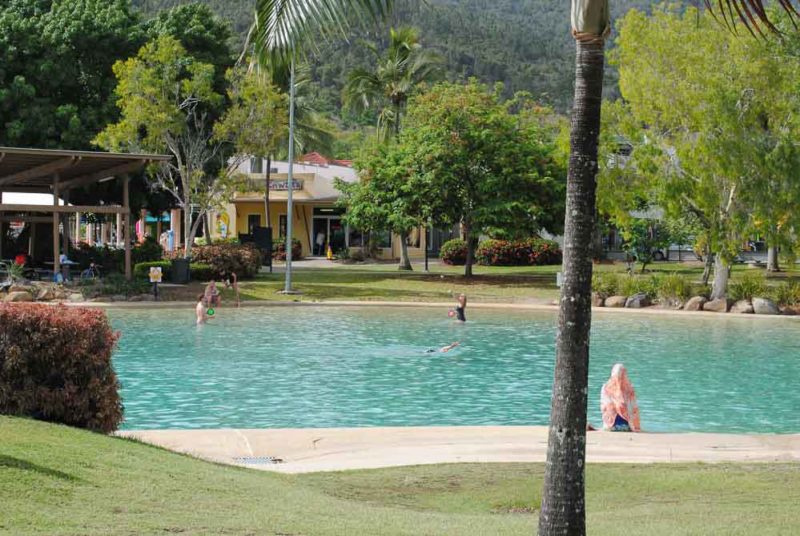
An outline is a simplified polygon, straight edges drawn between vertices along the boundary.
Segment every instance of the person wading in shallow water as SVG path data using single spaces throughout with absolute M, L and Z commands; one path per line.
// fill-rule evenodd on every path
M 203 293 L 198 296 L 198 302 L 195 309 L 196 311 L 196 321 L 197 325 L 205 324 L 209 317 L 207 311 L 208 307 L 208 303 Z
M 625 367 L 618 363 L 613 366 L 609 380 L 603 386 L 601 392 L 601 410 L 604 430 L 612 431 L 641 432 L 639 409 L 634 389 L 628 377 Z
M 456 307 L 453 311 L 454 315 L 458 321 L 462 322 L 466 322 L 465 312 L 467 304 L 467 299 L 466 295 L 462 293 L 458 296 L 457 301 Z

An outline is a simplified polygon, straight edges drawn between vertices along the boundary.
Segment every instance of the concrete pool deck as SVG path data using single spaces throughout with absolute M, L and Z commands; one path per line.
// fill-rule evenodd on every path
M 301 301 L 299 296 L 297 301 L 250 300 L 241 302 L 241 308 L 266 307 L 372 307 L 395 308 L 443 308 L 452 307 L 453 302 L 343 300 Z M 645 308 L 620 308 L 592 307 L 592 313 L 616 315 L 643 315 L 681 317 L 700 317 L 724 319 L 729 318 L 747 318 L 755 320 L 774 320 L 796 322 L 800 323 L 800 315 L 760 315 L 728 312 L 724 313 L 705 311 L 689 311 L 666 309 L 653 306 Z M 64 305 L 70 307 L 80 307 L 110 309 L 193 309 L 197 302 L 171 301 L 161 301 L 157 302 L 42 302 L 51 305 Z M 524 302 L 470 302 L 469 309 L 482 309 L 559 312 L 558 304 L 550 300 L 541 299 Z M 228 304 L 218 310 L 237 309 Z
M 544 462 L 547 448 L 547 426 L 465 426 L 461 427 L 414 427 L 303 429 L 241 429 L 122 431 L 119 435 L 211 461 L 258 469 L 289 473 L 378 468 L 408 465 L 450 463 Z M 587 459 L 588 463 L 755 462 L 800 462 L 800 435 L 748 435 L 693 433 L 626 433 L 588 432 Z M 265 456 L 281 459 L 283 463 L 263 463 Z

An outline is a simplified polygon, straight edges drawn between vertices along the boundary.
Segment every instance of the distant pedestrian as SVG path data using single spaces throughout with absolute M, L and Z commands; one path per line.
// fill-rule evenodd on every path
M 320 255 L 324 255 L 325 251 L 324 245 L 325 243 L 325 233 L 319 232 L 316 236 L 315 242 L 316 246 L 316 254 L 322 256 Z

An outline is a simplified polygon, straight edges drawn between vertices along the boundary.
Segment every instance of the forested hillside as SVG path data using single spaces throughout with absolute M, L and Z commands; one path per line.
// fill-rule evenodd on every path
M 562 111 L 567 111 L 571 100 L 574 71 L 574 43 L 569 34 L 569 16 L 570 2 L 549 0 L 398 0 L 391 24 L 395 26 L 405 24 L 421 29 L 423 43 L 440 51 L 447 61 L 447 78 L 462 79 L 474 76 L 485 82 L 504 81 L 508 92 L 526 90 Z M 380 41 L 387 33 L 386 28 L 361 28 L 349 42 L 323 43 L 313 61 L 315 79 L 320 83 L 322 104 L 332 112 L 338 111 L 341 87 L 346 73 L 354 66 L 367 63 L 369 59 L 365 48 L 359 44 L 360 40 Z M 208 4 L 230 22 L 241 43 L 252 20 L 255 0 L 199 0 Z M 148 15 L 160 10 L 184 3 L 189 0 L 133 0 L 134 4 Z M 616 0 L 613 4 L 616 17 L 633 8 L 645 9 L 658 2 L 654 0 Z M 610 72 L 606 91 L 613 93 L 616 89 L 614 72 Z

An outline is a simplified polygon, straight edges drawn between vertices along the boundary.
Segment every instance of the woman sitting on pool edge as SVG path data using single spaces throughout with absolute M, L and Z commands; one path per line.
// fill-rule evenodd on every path
M 634 389 L 628 377 L 625 367 L 618 363 L 613 366 L 609 380 L 603 386 L 601 392 L 601 410 L 604 430 L 611 431 L 618 431 L 637 432 L 641 431 L 639 410 Z

